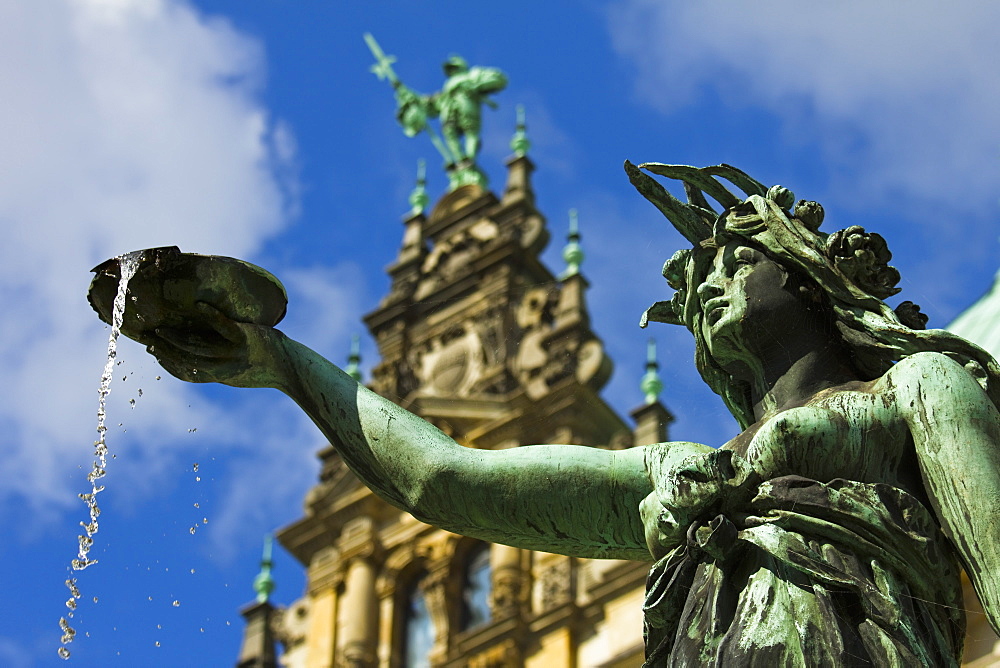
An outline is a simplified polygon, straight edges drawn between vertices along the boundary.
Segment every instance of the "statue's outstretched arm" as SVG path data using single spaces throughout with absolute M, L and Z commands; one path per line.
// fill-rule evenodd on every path
M 944 531 L 957 551 L 983 605 L 991 625 L 1000 634 L 1000 414 L 981 387 L 964 368 L 946 356 L 934 353 L 921 353 L 899 362 L 891 373 L 896 383 L 897 402 L 910 424 L 925 486 Z
M 428 523 L 461 534 L 520 547 L 580 556 L 649 559 L 638 511 L 641 500 L 651 491 L 645 469 L 642 449 L 615 452 L 576 446 L 532 446 L 493 451 L 461 447 L 433 425 L 366 389 L 310 349 L 287 338 L 283 342 L 290 370 L 287 386 L 281 388 L 306 411 L 361 479 L 383 498 Z
M 653 490 L 646 471 L 644 447 L 617 452 L 578 446 L 541 445 L 490 451 L 463 447 L 424 420 L 363 387 L 323 357 L 272 328 L 228 322 L 206 309 L 206 316 L 217 320 L 215 327 L 233 346 L 223 351 L 192 350 L 180 335 L 153 343 L 153 352 L 168 371 L 185 380 L 223 382 L 235 386 L 274 387 L 286 393 L 308 413 L 356 474 L 380 497 L 426 522 L 460 534 L 521 547 L 578 556 L 646 560 L 650 559 L 639 514 L 640 501 Z

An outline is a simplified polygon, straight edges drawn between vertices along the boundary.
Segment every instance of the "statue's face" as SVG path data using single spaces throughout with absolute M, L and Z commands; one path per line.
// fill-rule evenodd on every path
M 724 367 L 738 361 L 748 364 L 747 353 L 759 359 L 780 343 L 781 337 L 805 315 L 806 307 L 796 289 L 789 282 L 789 271 L 760 250 L 749 245 L 745 240 L 736 239 L 718 248 L 709 272 L 697 291 L 703 315 L 701 326 L 703 338 L 712 356 Z

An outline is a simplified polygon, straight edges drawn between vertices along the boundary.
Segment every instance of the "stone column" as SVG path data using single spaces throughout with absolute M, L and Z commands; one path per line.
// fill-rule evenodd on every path
M 378 603 L 375 590 L 376 568 L 370 557 L 356 556 L 349 563 L 344 583 L 344 593 L 339 606 L 338 624 L 342 643 L 338 653 L 342 658 L 342 664 L 346 666 L 368 667 L 375 664 L 376 656 L 378 617 Z
M 374 521 L 371 517 L 360 516 L 347 523 L 341 532 L 340 541 L 341 558 L 346 564 L 343 592 L 338 603 L 338 631 L 337 664 L 349 667 L 375 666 L 378 640 L 378 599 L 376 591 L 376 580 L 382 555 Z
M 307 592 L 309 599 L 309 609 L 308 628 L 306 636 L 305 662 L 306 668 L 330 668 L 334 666 L 338 635 L 337 623 L 339 602 L 345 573 L 339 551 L 331 546 L 316 552 L 309 566 Z
M 674 419 L 671 413 L 658 400 L 633 410 L 631 414 L 636 424 L 634 432 L 634 446 L 648 445 L 667 441 L 668 426 Z
M 431 619 L 435 634 L 434 645 L 429 655 L 432 665 L 438 665 L 446 660 L 448 655 L 448 641 L 451 623 L 448 604 L 449 579 L 450 571 L 450 560 L 446 558 L 434 561 L 428 565 L 427 574 L 419 584 L 422 593 Z
M 499 619 L 516 615 L 520 608 L 523 590 L 522 549 L 503 545 L 495 544 L 490 546 L 491 589 L 490 598 L 492 611 L 494 618 Z
M 246 624 L 239 658 L 236 664 L 237 668 L 277 668 L 275 645 L 275 640 L 271 622 L 275 609 L 267 600 L 260 602 L 256 602 L 241 610 L 241 614 L 246 619 Z
M 515 156 L 507 161 L 508 173 L 503 198 L 504 204 L 523 199 L 533 204 L 534 200 L 534 194 L 531 183 L 530 177 L 534 167 L 532 161 L 526 156 Z

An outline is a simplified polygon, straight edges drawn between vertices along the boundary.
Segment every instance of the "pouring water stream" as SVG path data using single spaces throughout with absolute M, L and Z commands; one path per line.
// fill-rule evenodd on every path
M 106 402 L 112 380 L 117 352 L 117 342 L 123 322 L 128 282 L 135 273 L 143 257 L 143 251 L 134 251 L 118 257 L 120 270 L 118 289 L 113 305 L 112 327 L 108 344 L 108 354 L 100 384 L 97 428 L 98 438 L 94 443 L 94 459 L 92 469 L 87 478 L 91 485 L 91 492 L 79 494 L 80 499 L 88 506 L 89 522 L 80 521 L 84 533 L 78 536 L 79 547 L 77 557 L 71 561 L 72 571 L 81 571 L 98 562 L 89 557 L 94 535 L 99 531 L 98 521 L 101 511 L 97 501 L 97 495 L 104 490 L 104 486 L 97 484 L 106 474 L 108 448 L 106 442 Z M 57 652 L 61 658 L 68 659 L 71 653 L 66 646 L 73 641 L 76 631 L 71 627 L 67 618 L 72 618 L 81 595 L 75 577 L 69 577 L 65 583 L 71 594 L 66 603 L 69 612 L 58 621 L 62 631 L 61 644 Z

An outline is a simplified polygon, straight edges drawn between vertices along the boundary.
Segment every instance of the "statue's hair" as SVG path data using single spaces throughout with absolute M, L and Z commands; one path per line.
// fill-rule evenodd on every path
M 926 319 L 912 302 L 903 302 L 894 310 L 882 300 L 898 292 L 899 273 L 887 264 L 891 257 L 883 238 L 856 225 L 830 235 L 819 231 L 824 212 L 817 202 L 799 201 L 792 212 L 793 194 L 779 185 L 769 189 L 729 165 L 701 169 L 666 165 L 642 165 L 655 173 L 684 181 L 689 203 L 677 201 L 653 179 L 626 162 L 626 171 L 641 193 L 653 202 L 695 247 L 677 252 L 664 266 L 663 274 L 677 292 L 669 302 L 659 302 L 646 312 L 642 319 L 685 325 L 696 337 L 696 365 L 707 384 L 723 399 L 743 429 L 754 422 L 749 385 L 732 377 L 710 356 L 701 331 L 703 314 L 696 290 L 708 274 L 717 246 L 733 238 L 745 238 L 785 267 L 819 286 L 832 313 L 834 326 L 853 359 L 853 365 L 866 381 L 881 377 L 895 362 L 919 352 L 939 352 L 957 361 L 980 383 L 995 405 L 1000 406 L 1000 367 L 987 351 L 945 330 L 923 330 Z M 742 201 L 715 179 L 719 174 L 750 195 Z M 704 193 L 721 203 L 725 210 L 719 215 L 708 205 Z

